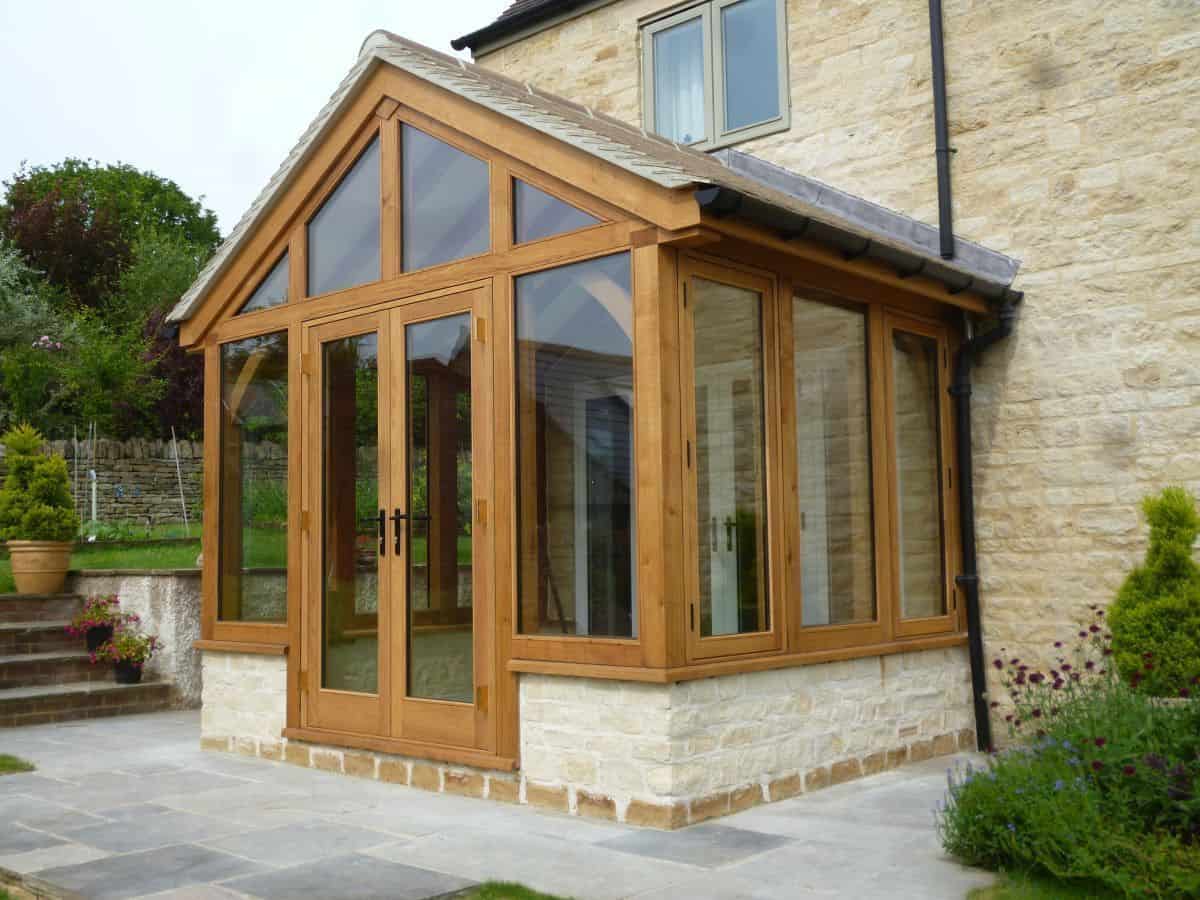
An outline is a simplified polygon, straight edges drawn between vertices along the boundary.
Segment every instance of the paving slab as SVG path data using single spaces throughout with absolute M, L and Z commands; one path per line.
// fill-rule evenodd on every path
M 789 839 L 781 836 L 717 824 L 702 824 L 690 828 L 669 832 L 644 829 L 604 841 L 598 846 L 633 854 L 706 868 L 718 868 L 767 852 L 788 843 Z
M 229 854 L 192 844 L 179 844 L 142 852 L 111 856 L 87 863 L 45 869 L 38 872 L 38 877 L 53 884 L 75 891 L 93 900 L 118 900 L 185 886 L 225 880 L 263 870 L 263 865 Z
M 241 826 L 213 817 L 201 816 L 185 812 L 172 810 L 131 821 L 108 822 L 62 832 L 62 836 L 68 837 L 71 841 L 115 853 L 127 853 L 175 844 L 187 844 L 220 837 L 241 830 Z
M 337 898 L 341 900 L 423 900 L 442 896 L 470 887 L 472 882 L 463 878 L 358 854 L 349 854 L 263 874 L 234 879 L 227 883 L 228 887 L 240 893 L 269 900 L 293 900 L 300 897 Z
M 66 842 L 61 839 L 43 831 L 32 829 L 20 824 L 13 823 L 0 830 L 0 855 L 10 855 L 55 846 Z
M 52 846 L 17 854 L 0 856 L 0 867 L 24 874 L 29 874 L 53 867 L 58 867 L 89 862 L 109 856 L 109 852 L 80 844 L 66 843 L 60 842 Z
M 203 842 L 205 846 L 232 853 L 259 862 L 278 867 L 293 866 L 315 861 L 324 857 L 344 855 L 351 852 L 396 842 L 394 837 L 382 832 L 324 821 L 316 821 L 247 832 L 223 839 Z

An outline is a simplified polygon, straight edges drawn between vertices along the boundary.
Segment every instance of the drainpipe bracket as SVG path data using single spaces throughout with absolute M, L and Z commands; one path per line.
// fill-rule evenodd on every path
M 980 576 L 977 574 L 960 574 L 955 577 L 955 583 L 960 586 L 966 586 L 977 585 L 980 581 Z

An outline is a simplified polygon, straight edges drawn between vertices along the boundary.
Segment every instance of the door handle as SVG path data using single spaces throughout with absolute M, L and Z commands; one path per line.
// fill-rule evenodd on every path
M 378 514 L 378 529 L 379 553 L 382 557 L 386 552 L 386 511 L 381 509 Z
M 408 515 L 402 512 L 397 507 L 390 518 L 394 526 L 394 553 L 399 556 L 402 552 L 402 547 L 401 526 L 404 520 L 408 519 Z

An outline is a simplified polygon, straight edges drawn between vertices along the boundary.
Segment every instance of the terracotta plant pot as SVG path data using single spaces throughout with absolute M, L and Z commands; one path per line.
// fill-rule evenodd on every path
M 10 554 L 13 577 L 19 594 L 52 594 L 61 592 L 66 578 L 73 546 L 73 542 L 11 540 L 6 543 Z
M 139 684 L 142 678 L 142 665 L 125 660 L 114 662 L 115 678 L 117 684 Z

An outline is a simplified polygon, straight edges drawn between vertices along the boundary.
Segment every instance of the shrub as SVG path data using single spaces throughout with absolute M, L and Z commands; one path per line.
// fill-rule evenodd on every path
M 68 472 L 65 460 L 59 455 L 44 455 L 40 452 L 43 439 L 40 433 L 27 424 L 10 429 L 1 440 L 6 447 L 8 471 L 4 486 L 0 491 L 0 540 L 70 541 L 76 536 L 79 524 L 70 493 Z
M 1168 488 L 1156 497 L 1147 497 L 1142 507 L 1150 527 L 1150 541 L 1144 564 L 1130 572 L 1109 612 L 1118 671 L 1128 680 L 1140 671 L 1140 689 L 1157 696 L 1173 696 L 1190 689 L 1190 682 L 1200 675 L 1200 568 L 1192 558 L 1192 547 L 1200 530 L 1200 520 L 1192 496 L 1180 488 Z
M 1007 717 L 1012 736 L 1026 738 L 1026 743 L 992 757 L 985 768 L 951 776 L 948 802 L 938 815 L 939 834 L 946 850 L 968 863 L 994 869 L 1044 872 L 1059 879 L 1098 884 L 1123 895 L 1156 897 L 1197 896 L 1200 887 L 1200 703 L 1167 703 L 1141 693 L 1115 673 L 1104 611 L 1093 606 L 1093 621 L 1080 628 L 1074 641 L 1055 643 L 1056 664 L 1044 672 L 1016 658 L 998 657 L 994 661 L 1014 707 Z

